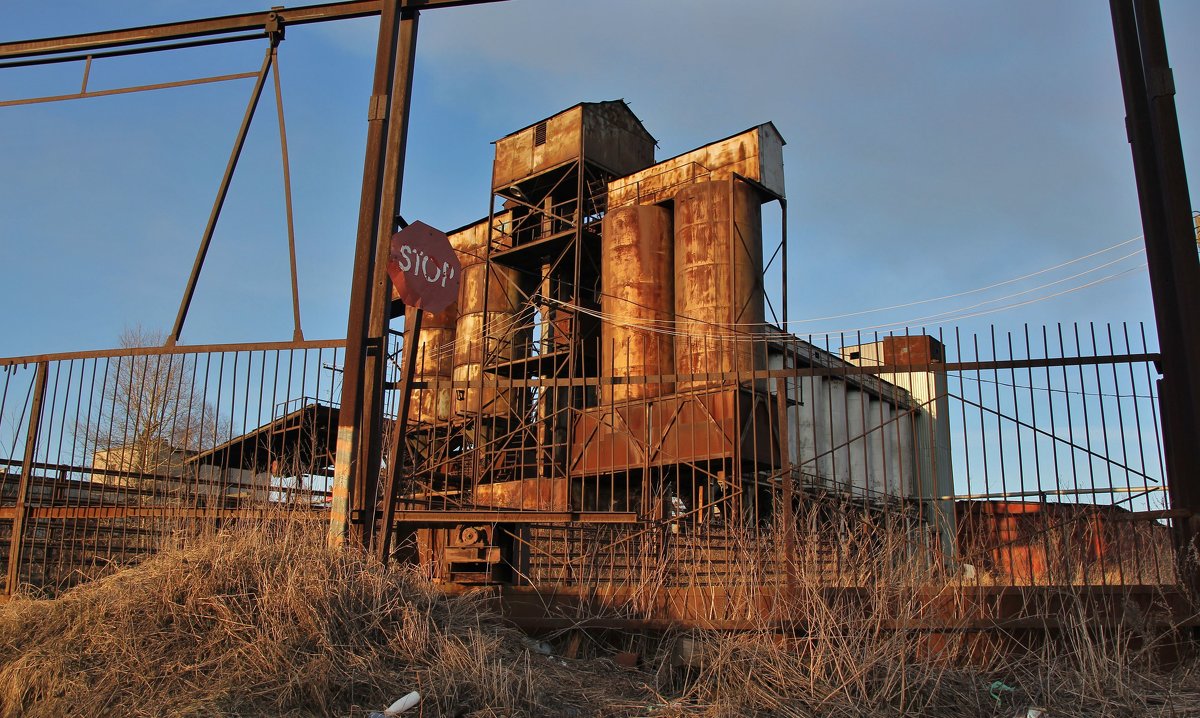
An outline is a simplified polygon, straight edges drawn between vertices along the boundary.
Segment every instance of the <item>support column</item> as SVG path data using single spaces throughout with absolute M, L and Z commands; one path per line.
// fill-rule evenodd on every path
M 10 541 L 5 590 L 8 595 L 13 595 L 19 583 L 21 555 L 25 530 L 24 526 L 28 516 L 28 494 L 36 451 L 47 381 L 48 363 L 43 361 L 37 364 L 27 431 L 26 444 L 19 480 L 14 517 Z
M 370 547 L 375 527 L 382 440 L 383 392 L 391 286 L 386 271 L 386 260 L 398 219 L 416 43 L 418 13 L 395 0 L 384 0 L 381 15 L 376 64 L 368 116 L 369 125 L 350 303 L 329 535 L 331 544 L 340 546 L 347 541 L 363 549 Z

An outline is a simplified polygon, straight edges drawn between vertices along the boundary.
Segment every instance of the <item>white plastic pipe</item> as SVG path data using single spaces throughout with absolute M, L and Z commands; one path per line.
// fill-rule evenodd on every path
M 416 691 L 412 691 L 394 702 L 384 711 L 384 716 L 393 716 L 401 714 L 417 706 L 421 699 L 420 693 Z

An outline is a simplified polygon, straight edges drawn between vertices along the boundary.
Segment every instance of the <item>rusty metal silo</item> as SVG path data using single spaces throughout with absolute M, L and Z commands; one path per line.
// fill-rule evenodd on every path
M 630 205 L 610 211 L 603 220 L 602 247 L 602 308 L 606 316 L 602 340 L 602 374 L 618 377 L 650 377 L 674 374 L 674 339 L 671 333 L 675 310 L 671 211 L 661 206 Z M 674 392 L 674 384 L 651 380 L 643 383 L 601 384 L 601 398 L 603 403 L 649 398 Z
M 411 421 L 419 423 L 444 423 L 453 416 L 453 392 L 449 383 L 453 377 L 454 357 L 454 345 L 458 316 L 458 305 L 456 301 L 440 313 L 427 313 L 423 321 L 416 350 L 416 378 L 427 383 L 429 388 L 416 388 L 412 393 L 409 416 Z
M 766 367 L 766 349 L 761 334 L 765 314 L 762 269 L 761 201 L 757 191 L 744 182 L 733 179 L 694 183 L 675 194 L 675 307 L 678 336 L 675 343 L 675 362 L 678 375 L 737 372 L 745 374 Z M 677 381 L 678 391 L 733 382 L 734 378 L 717 376 Z
M 513 326 L 522 299 L 515 270 L 491 262 L 490 277 L 486 260 L 489 224 L 484 220 L 450 236 L 463 266 L 458 304 L 453 369 L 453 381 L 469 383 L 467 388 L 459 387 L 454 388 L 454 412 L 459 415 L 497 415 L 511 412 L 511 389 L 499 385 L 494 377 L 483 373 L 482 368 L 485 357 L 493 361 L 517 358 L 515 352 L 522 350 L 523 344 Z M 493 234 L 493 245 L 504 246 L 507 239 L 503 234 Z M 505 225 L 504 219 L 497 216 L 497 225 Z

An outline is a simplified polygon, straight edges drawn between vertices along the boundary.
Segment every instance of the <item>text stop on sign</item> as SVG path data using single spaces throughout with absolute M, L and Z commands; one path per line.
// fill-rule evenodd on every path
M 446 234 L 417 220 L 392 236 L 387 269 L 398 297 L 408 306 L 415 306 L 432 313 L 440 312 L 457 300 L 462 268 L 461 263 L 453 249 Z

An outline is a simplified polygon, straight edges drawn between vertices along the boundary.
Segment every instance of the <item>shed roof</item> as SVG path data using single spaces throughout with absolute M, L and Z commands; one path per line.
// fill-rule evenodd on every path
M 622 110 L 632 119 L 633 125 L 643 133 L 649 139 L 657 145 L 657 140 L 649 133 L 640 119 L 630 110 L 626 101 L 622 98 L 620 99 L 596 102 L 581 102 L 564 109 L 549 116 L 530 123 L 505 135 L 494 142 L 498 142 L 521 133 L 538 124 L 581 107 L 598 106 L 608 106 Z
M 326 452 L 335 445 L 339 412 L 338 407 L 312 401 L 255 429 L 188 458 L 185 462 L 190 464 L 223 466 L 230 468 L 253 469 L 268 466 L 271 458 L 286 456 L 293 452 L 302 451 L 318 454 Z

